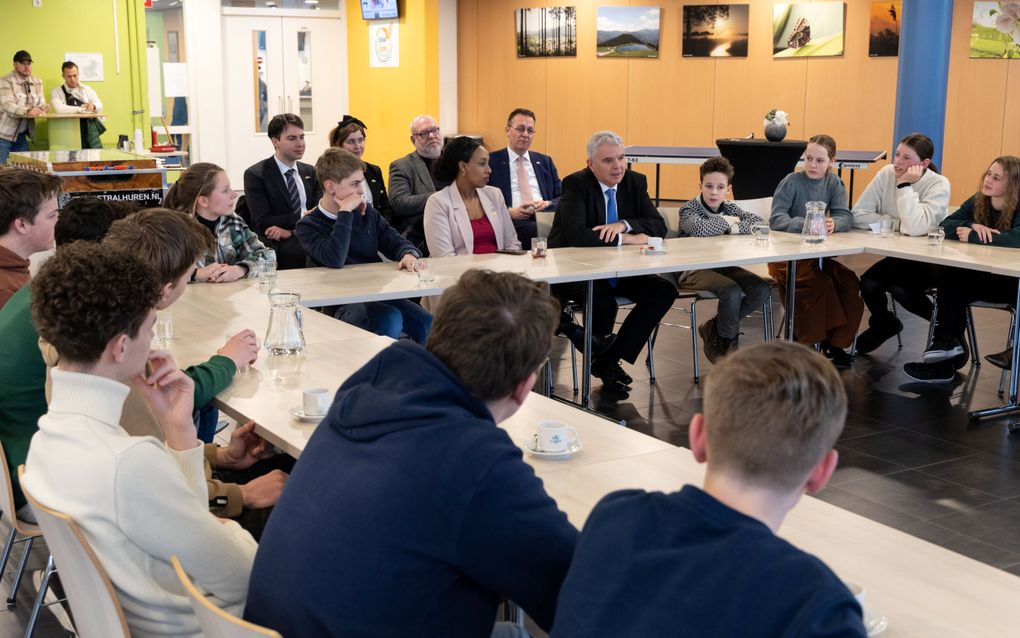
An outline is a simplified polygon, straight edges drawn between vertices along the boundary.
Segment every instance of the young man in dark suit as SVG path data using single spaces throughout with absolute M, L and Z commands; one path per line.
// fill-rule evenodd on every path
M 501 189 L 522 246 L 530 246 L 530 240 L 537 235 L 535 213 L 545 210 L 555 210 L 561 194 L 561 184 L 555 164 L 549 156 L 529 150 L 535 135 L 535 115 L 531 110 L 519 108 L 511 112 L 505 130 L 509 146 L 490 153 L 489 164 L 492 172 L 488 184 Z
M 275 116 L 269 122 L 267 132 L 275 150 L 274 155 L 248 168 L 244 174 L 245 202 L 250 215 L 250 225 L 264 243 L 275 250 L 280 269 L 301 268 L 306 265 L 306 256 L 298 240 L 293 233 L 295 225 L 305 211 L 315 207 L 322 194 L 316 179 L 313 166 L 299 161 L 305 153 L 303 122 L 297 115 L 287 113 Z
M 667 229 L 663 219 L 648 196 L 646 176 L 627 169 L 623 140 L 612 131 L 600 131 L 591 136 L 587 146 L 589 167 L 564 178 L 562 193 L 549 239 L 549 247 L 596 247 L 646 244 L 649 236 L 664 237 Z M 652 333 L 677 296 L 676 288 L 658 276 L 638 276 L 594 281 L 592 326 L 594 358 L 590 372 L 603 381 L 603 392 L 626 394 L 630 389 L 631 377 L 619 366 L 621 358 L 633 364 Z M 635 302 L 614 340 L 611 336 L 617 312 L 616 297 L 625 297 Z M 585 294 L 584 283 L 558 285 L 554 291 L 563 300 L 583 301 Z M 564 317 L 560 331 L 575 339 L 578 331 L 572 317 Z

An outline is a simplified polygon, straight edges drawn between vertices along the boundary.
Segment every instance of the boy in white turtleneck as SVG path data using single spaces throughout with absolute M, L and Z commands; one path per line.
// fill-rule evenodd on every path
M 193 423 L 193 381 L 178 368 L 169 352 L 150 351 L 155 312 L 162 290 L 154 272 L 131 253 L 110 246 L 78 242 L 64 247 L 46 263 L 32 283 L 32 315 L 40 335 L 60 353 L 60 364 L 52 371 L 52 398 L 29 448 L 22 485 L 38 502 L 69 515 L 80 527 L 112 581 L 133 636 L 201 636 L 199 625 L 169 561 L 177 555 L 188 573 L 217 604 L 238 613 L 243 607 L 257 543 L 236 522 L 218 519 L 209 512 L 203 448 Z M 118 423 L 131 385 L 143 394 L 165 437 L 165 444 L 150 436 L 131 437 Z

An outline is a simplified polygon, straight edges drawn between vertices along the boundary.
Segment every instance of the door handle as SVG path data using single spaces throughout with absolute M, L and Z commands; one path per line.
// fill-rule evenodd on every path
M 288 112 L 293 114 L 292 97 L 288 95 L 286 99 L 287 99 L 287 104 Z
M 278 109 L 277 114 L 279 114 L 284 113 L 283 106 L 283 96 L 281 95 L 282 96 L 278 96 Z

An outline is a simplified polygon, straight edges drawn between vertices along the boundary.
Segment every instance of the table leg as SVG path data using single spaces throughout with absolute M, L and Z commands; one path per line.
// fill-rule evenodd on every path
M 582 378 L 582 389 L 581 404 L 583 408 L 588 408 L 590 404 L 591 378 L 592 336 L 593 292 L 593 279 L 586 282 L 586 297 L 584 315 L 584 344 Z
M 660 206 L 660 194 L 661 172 L 661 164 L 655 163 L 656 169 L 655 168 L 656 174 L 655 197 L 655 204 L 657 208 Z
M 855 169 L 851 167 L 850 172 L 849 186 L 848 201 L 848 206 L 852 208 L 853 204 L 854 181 L 855 173 Z
M 1020 350 L 1014 342 L 1011 364 L 1010 386 L 1006 404 L 999 407 L 973 411 L 969 413 L 970 420 L 975 421 L 1020 412 L 1020 406 L 1017 401 L 1018 397 L 1018 368 L 1020 368 Z M 1015 312 L 1013 322 L 1014 335 L 1019 334 L 1015 331 L 1020 327 L 1020 312 Z M 1018 282 L 1016 303 L 1020 304 L 1020 280 Z M 1010 432 L 1018 429 L 1018 423 L 1009 423 Z
M 795 299 L 795 291 L 797 272 L 797 263 L 795 259 L 788 262 L 786 300 L 786 336 L 788 341 L 795 341 L 795 334 L 794 330 L 795 322 L 795 311 L 794 307 Z

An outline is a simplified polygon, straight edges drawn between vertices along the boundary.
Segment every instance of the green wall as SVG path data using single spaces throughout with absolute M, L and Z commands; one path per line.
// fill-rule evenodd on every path
M 33 56 L 33 74 L 42 79 L 47 102 L 52 89 L 62 84 L 60 68 L 66 52 L 102 53 L 105 81 L 86 83 L 96 90 L 104 105 L 107 131 L 103 136 L 104 146 L 114 146 L 120 133 L 132 138 L 136 124 L 142 128 L 146 146 L 149 142 L 146 114 L 132 115 L 134 108 L 148 110 L 145 59 L 145 20 L 142 0 L 116 0 L 117 19 L 120 48 L 120 74 L 117 73 L 114 39 L 113 0 L 43 0 L 41 8 L 34 8 L 30 0 L 3 0 L 2 18 L 0 22 L 0 75 L 11 71 L 13 53 L 23 48 Z M 49 143 L 46 121 L 39 120 L 33 150 L 45 149 Z M 132 83 L 135 87 L 135 104 L 132 97 Z

